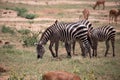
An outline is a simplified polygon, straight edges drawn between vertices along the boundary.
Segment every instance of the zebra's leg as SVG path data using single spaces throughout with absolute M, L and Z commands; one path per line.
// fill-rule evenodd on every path
M 95 51 L 94 52 L 94 56 L 97 57 L 97 52 L 98 42 L 96 42 L 94 47 Z
M 89 53 L 89 55 L 90 59 L 91 57 L 91 51 L 89 42 L 85 43 L 83 45 L 83 46 L 85 50 L 83 51 L 86 57 L 87 53 Z M 84 45 L 85 44 L 85 47 Z
M 92 43 L 93 54 L 92 55 L 93 57 L 97 57 L 97 48 L 98 42 L 96 41 L 92 41 L 95 43 Z
M 71 58 L 71 44 L 67 42 L 65 42 L 65 46 L 67 53 L 67 57 L 70 58 Z
M 95 49 L 93 47 L 93 53 L 92 55 L 94 58 L 95 54 Z
M 75 49 L 76 41 L 73 41 L 72 50 L 73 48 L 73 55 L 75 55 Z
M 97 47 L 95 48 L 93 48 L 93 52 L 92 56 L 95 57 L 97 57 Z
M 59 41 L 55 42 L 55 47 L 56 55 L 54 56 L 58 57 L 58 53 Z
M 50 41 L 49 49 L 53 57 L 56 57 L 52 49 L 54 42 Z
M 75 53 L 75 49 L 76 41 L 73 41 L 72 45 L 73 55 L 78 55 L 76 54 Z
M 85 49 L 83 44 L 80 40 L 79 44 L 81 49 L 82 55 L 84 58 L 85 56 Z
M 115 39 L 111 39 L 111 43 L 113 51 L 113 58 L 115 55 L 115 49 L 114 51 L 115 47 L 114 44 L 115 46 Z
M 91 59 L 91 50 L 89 42 L 88 44 L 88 50 L 89 56 Z
M 105 57 L 107 56 L 110 45 L 109 47 L 109 40 L 108 40 L 104 43 L 106 44 L 106 48 Z
M 94 58 L 95 54 L 95 49 L 93 47 L 93 53 L 92 55 Z
M 97 57 L 97 46 L 94 51 L 94 56 Z

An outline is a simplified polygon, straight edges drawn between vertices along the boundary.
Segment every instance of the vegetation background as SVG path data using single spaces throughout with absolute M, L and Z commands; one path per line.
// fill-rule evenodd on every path
M 120 1 L 118 0 L 106 0 L 105 6 L 106 4 L 105 10 L 102 10 L 102 5 L 99 10 L 98 8 L 95 10 L 91 9 L 95 3 L 96 0 L 0 0 L 0 15 L 2 15 L 2 11 L 7 10 L 11 10 L 16 11 L 18 16 L 17 17 L 11 16 L 13 17 L 0 16 L 0 80 L 41 80 L 41 76 L 46 72 L 56 70 L 60 70 L 69 72 L 77 74 L 83 79 L 81 80 L 119 80 L 120 78 L 120 51 L 119 53 L 120 47 L 120 18 L 118 18 L 118 24 L 116 25 L 115 23 L 111 23 L 117 31 L 116 38 L 115 46 L 115 50 L 116 56 L 112 58 L 112 48 L 110 47 L 109 53 L 107 57 L 104 57 L 105 50 L 105 46 L 104 42 L 100 43 L 98 47 L 98 56 L 99 57 L 90 59 L 89 57 L 85 58 L 81 57 L 81 53 L 78 43 L 76 47 L 75 53 L 79 55 L 75 56 L 71 56 L 73 57 L 70 59 L 66 58 L 66 53 L 63 42 L 60 43 L 59 52 L 59 59 L 53 59 L 48 48 L 49 44 L 49 41 L 46 46 L 45 44 L 45 49 L 46 51 L 44 55 L 43 59 L 38 60 L 37 58 L 36 47 L 34 44 L 36 42 L 40 39 L 41 33 L 48 27 L 53 24 L 56 19 L 60 21 L 71 22 L 78 21 L 80 16 L 80 19 L 83 19 L 82 12 L 83 9 L 86 8 L 90 10 L 90 15 L 89 20 L 93 23 L 93 27 L 96 27 L 108 24 L 109 23 L 108 18 L 109 10 L 113 8 L 120 9 Z M 4 43 L 8 42 L 8 44 Z

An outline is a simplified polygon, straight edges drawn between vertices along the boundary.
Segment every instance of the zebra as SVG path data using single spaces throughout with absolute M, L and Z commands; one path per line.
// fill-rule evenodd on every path
M 97 56 L 97 51 L 98 41 L 102 42 L 105 41 L 106 47 L 106 51 L 104 56 L 106 57 L 108 53 L 109 47 L 109 41 L 111 41 L 113 52 L 113 58 L 115 55 L 115 50 L 114 52 L 115 45 L 114 47 L 115 41 L 115 36 L 116 30 L 112 27 L 114 26 L 108 25 L 104 25 L 106 26 L 99 27 L 94 29 L 89 32 L 89 38 L 91 46 L 93 50 L 93 52 L 92 56 L 98 57 Z
M 82 25 L 79 23 L 74 22 L 76 23 L 69 23 L 59 22 L 56 20 L 54 24 L 47 28 L 42 35 L 38 43 L 36 48 L 37 50 L 37 58 L 42 58 L 44 53 L 45 53 L 44 45 L 49 41 L 47 40 L 50 40 L 50 44 L 49 48 L 53 57 L 58 57 L 58 51 L 59 41 L 65 42 L 66 52 L 67 50 L 67 56 L 70 57 L 71 57 L 71 44 L 72 42 L 77 40 L 78 41 L 82 41 L 84 45 L 83 47 L 85 47 L 85 51 L 90 53 L 89 54 L 89 55 L 91 59 L 91 53 L 90 46 L 89 42 L 87 38 L 87 34 L 88 30 L 86 26 L 84 25 Z M 55 50 L 56 54 L 54 54 L 54 52 L 52 50 L 53 45 L 55 42 Z
M 89 33 L 93 28 L 92 25 L 92 23 L 87 20 L 81 20 L 76 23 L 79 23 L 83 25 L 87 25 L 86 26 L 88 30 Z M 82 42 L 79 42 L 80 48 L 81 48 L 82 56 L 84 56 L 86 55 L 82 53 L 84 53 L 84 49 L 83 44 Z M 73 55 L 75 55 L 75 49 L 76 41 L 73 41 L 72 49 L 73 51 Z

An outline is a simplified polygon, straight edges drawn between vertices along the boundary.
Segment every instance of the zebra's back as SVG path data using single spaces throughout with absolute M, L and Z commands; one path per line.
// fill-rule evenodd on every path
M 92 30 L 92 33 L 93 37 L 99 41 L 103 41 L 108 40 L 115 37 L 115 32 L 116 32 L 114 28 L 110 25 L 106 25 L 106 26 L 99 27 Z
M 87 27 L 84 25 L 79 24 L 81 23 L 71 23 L 67 24 L 69 23 L 64 23 L 64 27 L 63 25 L 62 27 L 63 23 L 58 24 L 60 23 L 57 24 L 59 25 L 55 28 L 59 28 L 57 29 L 60 36 L 60 40 L 64 42 L 72 41 L 78 39 L 82 39 L 82 41 L 84 37 L 88 36 L 87 35 Z M 87 38 L 85 38 L 85 39 L 86 39 Z

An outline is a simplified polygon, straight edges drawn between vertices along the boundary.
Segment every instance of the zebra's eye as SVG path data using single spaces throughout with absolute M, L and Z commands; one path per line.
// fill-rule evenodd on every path
M 38 44 L 37 47 L 38 49 L 42 49 L 44 47 L 42 45 Z

